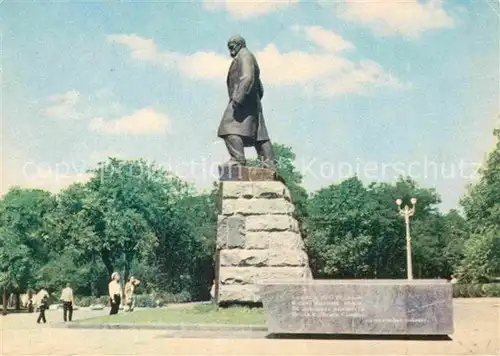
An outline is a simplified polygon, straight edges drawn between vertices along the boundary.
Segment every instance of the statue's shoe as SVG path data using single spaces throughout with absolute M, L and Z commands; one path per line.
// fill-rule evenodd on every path
M 273 163 L 266 161 L 262 161 L 260 167 L 261 168 L 270 170 L 274 171 L 277 171 L 277 166 Z

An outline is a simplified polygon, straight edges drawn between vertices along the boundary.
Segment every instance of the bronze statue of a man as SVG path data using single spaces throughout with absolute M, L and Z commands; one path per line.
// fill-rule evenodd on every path
M 276 170 L 275 159 L 271 143 L 264 120 L 261 100 L 263 96 L 263 86 L 260 79 L 260 69 L 254 56 L 246 47 L 245 40 L 240 36 L 232 36 L 227 43 L 228 49 L 233 60 L 228 72 L 227 83 L 229 102 L 222 118 L 218 131 L 218 136 L 224 139 L 231 159 L 224 165 L 246 165 L 246 160 L 243 147 L 255 147 L 262 167 Z

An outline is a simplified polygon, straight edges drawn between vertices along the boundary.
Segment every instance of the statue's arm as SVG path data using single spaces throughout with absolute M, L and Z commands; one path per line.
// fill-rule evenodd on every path
M 258 90 L 260 99 L 262 99 L 264 94 L 264 89 L 261 81 L 259 78 L 258 83 Z
M 247 54 L 240 57 L 241 65 L 241 75 L 239 83 L 234 93 L 232 100 L 240 104 L 243 104 L 245 98 L 250 92 L 254 82 L 254 64 L 253 60 L 251 56 Z

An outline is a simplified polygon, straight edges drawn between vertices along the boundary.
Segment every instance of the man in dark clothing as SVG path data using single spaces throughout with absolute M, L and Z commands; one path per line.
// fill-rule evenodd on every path
M 44 295 L 41 301 L 39 309 L 39 317 L 38 315 L 37 323 L 40 323 L 40 321 L 43 321 L 43 323 L 46 323 L 45 310 L 49 309 L 48 308 L 48 296 L 46 295 Z
M 70 323 L 72 320 L 73 310 L 74 300 L 73 291 L 69 283 L 68 283 L 64 289 L 62 290 L 60 299 L 63 303 L 63 318 L 64 322 L 67 322 L 68 318 L 68 313 L 69 315 L 69 319 Z
M 122 294 L 123 296 L 121 285 L 119 281 L 120 281 L 120 277 L 118 273 L 114 272 L 111 276 L 111 281 L 108 285 L 108 288 L 110 300 L 110 315 L 113 315 L 118 313 L 121 302 Z
M 276 169 L 275 158 L 271 142 L 265 125 L 261 101 L 264 94 L 263 86 L 260 77 L 260 70 L 254 55 L 247 49 L 245 40 L 240 36 L 234 36 L 229 39 L 227 46 L 233 60 L 227 76 L 227 85 L 229 100 L 218 130 L 218 136 L 224 139 L 227 148 L 231 159 L 225 165 L 232 166 L 236 165 L 245 166 L 246 162 L 244 151 L 244 147 L 255 147 L 262 167 L 274 170 Z

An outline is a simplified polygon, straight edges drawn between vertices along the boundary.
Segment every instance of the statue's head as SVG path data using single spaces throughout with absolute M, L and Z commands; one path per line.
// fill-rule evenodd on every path
M 237 35 L 233 36 L 229 39 L 227 44 L 231 57 L 235 57 L 241 49 L 242 48 L 246 47 L 246 43 L 244 39 L 241 36 Z

